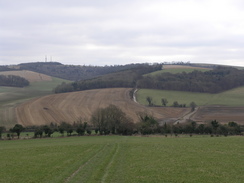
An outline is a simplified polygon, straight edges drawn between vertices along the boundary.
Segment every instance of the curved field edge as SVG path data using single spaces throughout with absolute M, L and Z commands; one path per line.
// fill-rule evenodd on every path
M 139 121 L 138 120 L 138 113 L 143 112 L 147 113 L 151 115 L 160 120 L 171 118 L 176 118 L 180 117 L 186 113 L 189 112 L 189 108 L 170 108 L 146 107 L 137 103 L 130 99 L 129 93 L 131 89 L 129 88 L 111 88 L 107 89 L 98 89 L 67 93 L 50 95 L 35 99 L 32 100 L 18 106 L 16 109 L 17 118 L 19 123 L 25 126 L 32 125 L 36 125 L 49 124 L 52 122 L 56 123 L 60 123 L 63 121 L 70 123 L 72 123 L 81 119 L 84 121 L 89 121 L 93 112 L 99 108 L 105 108 L 111 104 L 117 106 L 130 118 L 135 122 Z
M 137 95 L 137 99 L 139 103 L 144 105 L 148 105 L 148 101 L 147 103 L 146 98 L 148 96 L 152 97 L 154 105 L 161 105 L 161 99 L 165 97 L 168 101 L 168 106 L 172 106 L 174 101 L 179 101 L 177 102 L 181 104 L 185 104 L 188 106 L 193 101 L 199 106 L 206 106 L 213 105 L 228 106 L 232 107 L 233 106 L 244 106 L 244 87 L 240 87 L 231 90 L 216 94 L 200 93 L 189 92 L 175 91 L 160 90 L 146 89 L 142 89 L 138 90 Z
M 0 160 L 1 167 L 0 171 L 1 177 L 0 182 L 8 183 L 13 182 L 54 182 L 109 182 L 113 183 L 132 182 L 184 182 L 193 183 L 197 182 L 202 183 L 226 182 L 239 183 L 243 182 L 244 176 L 243 172 L 244 154 L 243 137 L 220 137 L 200 136 L 172 138 L 173 137 L 144 137 L 102 136 L 92 136 L 90 137 L 79 137 L 61 138 L 8 141 L 1 141 L 0 152 L 1 159 Z
M 0 126 L 4 126 L 8 128 L 13 126 L 13 125 L 17 123 L 17 120 L 15 111 L 15 107 L 24 102 L 33 98 L 47 95 L 51 94 L 53 90 L 57 85 L 62 83 L 63 82 L 71 82 L 69 81 L 57 78 L 51 77 L 51 80 L 47 81 L 38 81 L 32 82 L 31 81 L 30 86 L 22 88 L 10 87 L 0 87 Z
M 212 70 L 212 68 L 198 67 L 191 66 L 175 65 L 164 65 L 162 69 L 162 70 L 157 71 L 144 75 L 147 76 L 156 76 L 156 75 L 164 73 L 169 72 L 173 74 L 175 74 L 185 72 L 187 73 L 195 71 L 195 70 L 204 72 L 207 71 Z
M 30 82 L 48 81 L 50 81 L 52 80 L 52 77 L 47 75 L 31 71 L 25 70 L 20 70 L 18 71 L 4 71 L 0 72 L 0 75 L 13 75 L 22 77 L 26 79 Z
M 199 122 L 209 122 L 213 120 L 216 120 L 222 123 L 227 123 L 231 121 L 234 121 L 240 124 L 244 124 L 244 87 L 240 87 L 232 90 L 227 91 L 222 93 L 216 94 L 195 93 L 189 92 L 169 91 L 163 90 L 156 90 L 142 89 L 137 92 L 137 98 L 138 102 L 145 105 L 148 104 L 146 100 L 146 96 L 151 96 L 153 100 L 153 103 L 160 106 L 162 97 L 168 99 L 168 106 L 172 106 L 174 101 L 178 101 L 179 104 L 186 104 L 188 107 L 191 102 L 195 102 L 199 106 L 196 112 L 189 119 Z

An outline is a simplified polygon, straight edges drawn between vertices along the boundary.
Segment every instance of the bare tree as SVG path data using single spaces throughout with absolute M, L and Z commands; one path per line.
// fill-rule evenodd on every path
M 162 98 L 161 101 L 162 105 L 165 106 L 167 105 L 168 101 L 166 98 Z
M 150 107 L 151 106 L 153 105 L 153 101 L 152 97 L 148 96 L 147 95 L 146 99 Z

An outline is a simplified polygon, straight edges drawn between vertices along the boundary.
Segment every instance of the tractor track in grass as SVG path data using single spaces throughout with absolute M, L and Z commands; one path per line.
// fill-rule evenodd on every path
M 108 144 L 105 145 L 101 148 L 91 157 L 84 163 L 76 170 L 63 182 L 67 183 L 70 182 L 72 179 L 73 178 L 88 164 L 97 156 L 103 151 L 104 151 L 104 150 Z
M 112 159 L 111 157 L 110 161 L 107 166 L 105 170 L 105 172 L 102 178 L 102 179 L 101 183 L 105 183 L 106 181 L 106 179 L 108 175 L 111 168 L 112 164 L 113 163 L 115 158 L 119 151 L 119 145 L 117 142 L 115 150 L 113 152 Z

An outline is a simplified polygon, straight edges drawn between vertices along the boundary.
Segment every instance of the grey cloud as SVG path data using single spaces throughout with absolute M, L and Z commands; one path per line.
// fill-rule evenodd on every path
M 75 64 L 93 64 L 98 65 L 105 64 L 118 63 L 122 64 L 131 62 L 160 61 L 171 61 L 177 59 L 185 61 L 200 62 L 230 62 L 231 58 L 238 64 L 242 63 L 243 55 L 244 25 L 241 23 L 244 17 L 243 9 L 236 6 L 243 1 L 235 0 L 233 1 L 223 0 L 223 6 L 218 7 L 217 4 L 209 0 L 202 1 L 201 3 L 187 0 L 183 2 L 178 0 L 154 0 L 150 1 L 144 0 L 123 1 L 111 0 L 106 0 L 102 1 L 96 0 L 73 0 L 69 1 L 61 0 L 44 1 L 28 0 L 19 1 L 13 0 L 6 1 L 0 0 L 0 63 L 11 62 L 22 62 L 26 60 L 34 61 L 37 59 L 43 59 L 45 54 L 49 54 L 63 62 Z M 199 8 L 208 8 L 210 13 L 216 12 L 210 15 Z M 229 8 L 228 12 L 224 13 L 222 12 Z

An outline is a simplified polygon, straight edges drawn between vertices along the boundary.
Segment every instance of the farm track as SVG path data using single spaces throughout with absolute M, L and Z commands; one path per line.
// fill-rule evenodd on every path
M 115 158 L 119 151 L 119 142 L 112 142 L 104 145 L 96 152 L 76 170 L 64 181 L 65 183 L 72 182 L 100 182 L 106 182 L 106 180 L 110 172 L 113 163 Z M 90 170 L 88 169 L 93 169 L 93 171 L 88 174 L 87 175 L 87 170 Z
M 114 151 L 113 149 L 113 156 L 111 158 L 109 163 L 106 167 L 105 173 L 104 174 L 102 178 L 102 182 L 101 180 L 102 183 L 106 182 L 106 179 L 109 173 L 110 168 L 111 170 L 112 163 L 113 163 L 115 158 L 119 151 L 119 144 L 117 143 L 114 145 L 116 146 Z
M 105 145 L 101 148 L 90 158 L 84 163 L 74 172 L 65 180 L 65 183 L 67 183 L 71 181 L 84 167 L 85 169 L 85 166 L 89 164 L 95 157 L 99 156 L 100 153 L 105 150 L 105 149 L 108 144 Z
M 147 107 L 139 104 L 130 99 L 129 94 L 130 89 L 126 88 L 110 88 L 108 89 L 100 89 L 77 92 L 50 95 L 32 100 L 21 105 L 16 108 L 16 111 L 18 122 L 19 123 L 25 126 L 32 125 L 38 125 L 49 124 L 52 122 L 59 123 L 63 121 L 67 122 L 72 123 L 81 119 L 84 121 L 89 121 L 93 112 L 98 108 L 103 108 L 108 106 L 111 104 L 119 107 L 130 118 L 135 122 L 139 121 L 138 120 L 138 113 L 147 113 L 151 115 L 160 120 L 171 118 L 179 118 L 190 110 L 188 108 L 154 107 Z

